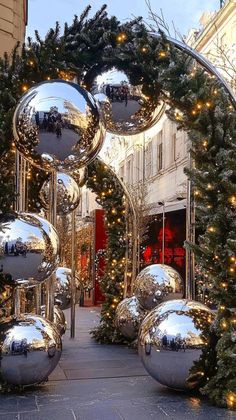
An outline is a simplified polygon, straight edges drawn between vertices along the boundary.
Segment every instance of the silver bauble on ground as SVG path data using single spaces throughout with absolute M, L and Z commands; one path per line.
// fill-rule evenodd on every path
M 82 89 L 79 85 L 61 80 L 51 80 L 53 81 L 43 82 L 31 88 L 21 99 L 16 109 L 13 120 L 14 137 L 17 148 L 30 163 L 48 171 L 54 170 L 70 172 L 75 168 L 83 166 L 87 164 L 95 158 L 101 147 L 105 136 L 105 129 L 102 121 L 100 117 L 100 112 L 95 100 L 86 90 Z
M 57 172 L 57 214 L 62 215 L 68 214 L 77 208 L 79 204 L 80 200 L 80 191 L 78 186 L 74 179 L 70 176 L 66 174 L 61 172 Z M 47 211 L 49 208 L 49 182 L 45 181 L 40 191 L 40 198 L 43 206 Z
M 71 269 L 64 267 L 58 267 L 55 274 L 56 274 L 56 282 L 54 295 L 55 297 L 55 304 L 56 304 L 63 310 L 70 308 L 71 304 Z M 80 284 L 78 275 L 77 272 L 75 276 L 76 290 L 77 288 L 76 295 L 76 302 L 78 302 L 80 293 L 79 290 Z
M 146 314 L 146 312 L 141 308 L 136 296 L 129 297 L 131 298 L 126 298 L 119 303 L 116 310 L 115 319 L 115 324 L 116 326 L 124 336 L 130 339 L 136 339 L 138 335 L 138 331 L 141 323 Z
M 137 134 L 146 130 L 154 125 L 160 117 L 160 111 L 164 106 L 159 107 L 158 102 L 156 97 L 150 98 L 143 94 L 143 87 L 141 84 L 134 86 L 131 84 L 128 77 L 124 71 L 118 71 L 115 67 L 110 70 L 102 73 L 94 80 L 92 92 L 96 100 L 99 104 L 102 110 L 107 129 L 111 133 L 119 135 L 128 135 Z
M 65 334 L 67 325 L 64 313 L 61 308 L 57 305 L 54 305 L 54 318 L 53 323 L 54 325 L 57 329 L 60 335 L 61 335 Z M 45 309 L 45 305 L 42 305 L 41 308 L 41 317 L 42 315 L 45 319 L 46 314 Z
M 0 324 L 0 354 L 1 356 L 0 371 L 1 380 L 9 385 L 16 385 L 20 386 L 38 384 L 44 382 L 57 365 L 61 355 L 62 347 L 61 339 L 60 335 L 52 323 L 43 318 L 44 317 L 28 314 L 30 315 L 23 315 L 17 319 L 11 318 L 5 321 Z
M 169 266 L 164 264 L 153 264 L 144 268 L 138 275 L 135 280 L 134 285 L 134 294 L 138 299 L 142 307 L 149 310 L 154 308 L 155 306 L 164 301 L 183 297 L 183 281 L 180 275 L 176 270 Z
M 12 279 L 17 283 L 31 284 L 37 284 L 42 282 L 50 276 L 56 268 L 58 264 L 58 238 L 55 229 L 49 223 L 42 218 L 43 222 L 39 220 L 31 214 L 12 213 L 0 216 L 0 249 L 1 267 L 4 274 L 9 274 Z M 50 230 L 49 235 L 45 229 L 49 229 L 50 225 Z
M 201 370 L 193 373 L 189 371 L 199 359 L 202 354 L 203 349 L 206 347 L 208 338 L 203 332 L 208 329 L 214 318 L 212 311 L 204 305 L 197 302 L 185 300 L 174 300 L 161 304 L 151 311 L 143 321 L 140 328 L 138 348 L 143 364 L 150 375 L 160 383 L 174 389 L 183 390 L 192 389 L 196 387 L 204 374 Z

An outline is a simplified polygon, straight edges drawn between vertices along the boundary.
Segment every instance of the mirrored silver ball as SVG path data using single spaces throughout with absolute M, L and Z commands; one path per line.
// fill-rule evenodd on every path
M 155 306 L 164 301 L 183 297 L 183 281 L 180 275 L 176 270 L 169 266 L 164 264 L 153 264 L 144 268 L 138 275 L 135 280 L 134 285 L 134 294 L 138 299 L 142 307 L 149 310 L 154 308 Z
M 141 324 L 138 342 L 139 354 L 148 373 L 155 379 L 162 384 L 174 389 L 185 390 L 195 388 L 204 374 L 202 371 L 192 373 L 191 370 L 195 362 L 199 361 L 203 350 L 207 344 L 207 335 L 204 335 L 204 331 L 213 322 L 214 316 L 211 310 L 204 305 L 197 302 L 180 299 L 165 302 L 154 309 L 149 313 Z
M 142 321 L 146 314 L 146 312 L 141 308 L 139 303 L 136 297 L 132 296 L 133 297 L 123 299 L 118 305 L 116 310 L 115 319 L 115 324 L 122 334 L 126 337 L 133 340 L 137 338 L 140 325 Z
M 58 247 L 59 241 L 55 230 L 51 224 L 42 218 L 38 218 L 31 214 L 12 213 L 14 214 L 0 215 L 0 263 L 3 274 L 7 274 L 18 284 L 30 285 L 42 283 L 51 275 L 58 265 Z
M 71 175 L 73 179 L 75 179 L 76 182 L 79 188 L 82 188 L 85 184 L 87 182 L 88 176 L 88 168 L 86 167 L 81 167 L 83 168 L 79 168 L 72 171 L 70 175 Z
M 44 317 L 28 314 L 30 315 L 23 315 L 17 319 L 11 318 L 6 320 L 0 324 L 0 353 L 1 357 L 0 370 L 1 380 L 9 385 L 30 385 L 39 384 L 45 381 L 57 365 L 61 355 L 62 347 L 61 338 L 58 332 L 52 323 L 43 318 Z
M 66 174 L 61 172 L 57 172 L 57 215 L 64 215 L 70 213 L 78 207 L 80 200 L 80 191 L 78 186 L 74 179 L 70 176 Z M 49 208 L 49 182 L 45 181 L 40 191 L 40 199 L 43 206 L 47 211 Z
M 64 267 L 58 267 L 56 271 L 56 282 L 54 295 L 55 297 L 55 304 L 56 304 L 63 310 L 70 308 L 71 304 L 71 269 Z M 76 290 L 76 302 L 78 302 L 80 295 L 80 283 L 78 274 L 77 272 L 75 276 Z
M 57 305 L 54 305 L 54 318 L 53 323 L 56 328 L 61 336 L 64 334 L 65 334 L 66 330 L 67 324 L 64 313 L 61 308 Z M 42 305 L 41 308 L 41 316 L 45 318 L 46 314 L 46 312 L 45 305 Z
M 21 99 L 16 109 L 13 120 L 13 125 L 15 142 L 18 149 L 30 163 L 38 167 L 47 171 L 55 170 L 71 172 L 75 168 L 83 166 L 87 164 L 95 158 L 101 147 L 105 136 L 105 129 L 101 118 L 99 109 L 93 97 L 86 90 L 82 89 L 79 85 L 61 80 L 54 80 L 43 82 L 31 88 Z
M 99 104 L 102 110 L 107 129 L 110 133 L 120 135 L 128 135 L 137 134 L 146 130 L 154 125 L 160 117 L 160 113 L 163 112 L 163 105 L 159 106 L 156 99 L 147 97 L 143 92 L 143 87 L 141 84 L 135 86 L 131 84 L 129 79 L 124 71 L 118 71 L 115 67 L 110 70 L 103 73 L 96 77 L 93 84 L 92 93 Z

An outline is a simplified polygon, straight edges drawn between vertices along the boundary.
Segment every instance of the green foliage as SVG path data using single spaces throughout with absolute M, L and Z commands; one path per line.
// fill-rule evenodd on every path
M 101 323 L 92 333 L 95 338 L 101 342 L 113 343 L 124 342 L 124 338 L 115 327 L 114 322 L 115 312 L 117 305 L 123 298 L 125 259 L 126 240 L 125 235 L 126 222 L 125 219 L 124 193 L 123 189 L 119 182 L 111 171 L 100 161 L 96 159 L 93 163 L 89 165 L 87 187 L 96 193 L 97 197 L 97 202 L 103 207 L 105 214 L 105 225 L 107 233 L 107 248 L 105 256 L 105 273 L 101 280 L 101 289 L 105 297 L 105 301 L 102 306 L 101 317 Z

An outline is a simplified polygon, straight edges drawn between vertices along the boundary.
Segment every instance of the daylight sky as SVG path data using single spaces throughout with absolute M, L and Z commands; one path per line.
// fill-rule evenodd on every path
M 116 16 L 121 22 L 134 17 L 141 16 L 148 22 L 148 8 L 145 0 L 89 0 L 28 0 L 29 8 L 27 36 L 34 36 L 34 30 L 38 29 L 40 34 L 44 36 L 50 27 L 57 21 L 63 26 L 64 22 L 72 23 L 71 22 L 75 13 L 79 16 L 84 9 L 89 3 L 92 7 L 91 16 L 105 3 L 108 7 L 108 14 Z M 199 27 L 198 21 L 201 15 L 205 11 L 214 11 L 219 9 L 220 0 L 206 0 L 202 1 L 196 0 L 150 0 L 153 12 L 159 14 L 163 13 L 166 22 L 172 27 L 172 20 L 176 29 L 183 35 L 187 34 L 189 29 Z

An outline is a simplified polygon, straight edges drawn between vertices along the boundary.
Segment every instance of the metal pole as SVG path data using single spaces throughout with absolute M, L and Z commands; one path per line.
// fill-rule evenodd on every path
M 126 227 L 125 231 L 126 239 L 125 257 L 124 280 L 124 287 L 123 298 L 125 298 L 127 297 L 128 287 L 128 279 L 127 274 L 128 270 L 129 254 L 129 243 L 130 239 L 128 235 L 129 231 L 129 223 L 128 206 L 127 199 L 125 199 L 125 211 Z
M 74 339 L 75 335 L 75 315 L 76 295 L 75 272 L 76 268 L 76 231 L 75 214 L 76 210 L 74 210 L 71 215 L 71 319 L 70 338 Z
M 49 184 L 49 220 L 54 226 L 56 229 L 56 220 L 57 198 L 57 174 L 54 170 L 51 174 Z M 56 275 L 54 272 L 47 281 L 46 284 L 46 309 L 45 314 L 47 319 L 49 319 L 52 323 L 54 320 L 54 285 L 56 281 Z
M 16 286 L 14 292 L 14 313 L 15 317 L 19 317 L 21 314 L 21 288 L 18 286 Z
M 163 218 L 162 223 L 162 264 L 166 263 L 165 262 L 165 203 L 163 200 L 163 207 L 162 220 Z
M 192 184 L 189 179 L 187 182 L 187 195 L 186 218 L 186 242 L 195 244 L 195 205 L 192 192 Z M 195 299 L 195 259 L 193 251 L 187 247 L 186 250 L 186 265 L 185 288 L 185 294 L 187 299 Z M 192 159 L 189 153 L 189 167 L 192 167 Z

